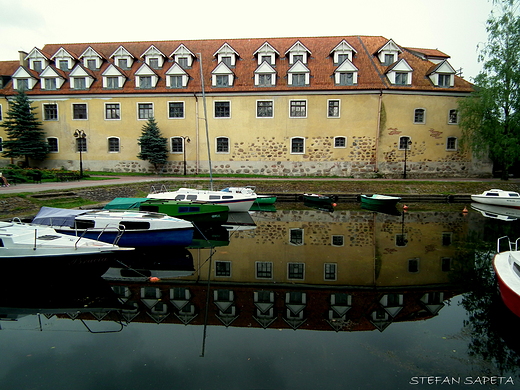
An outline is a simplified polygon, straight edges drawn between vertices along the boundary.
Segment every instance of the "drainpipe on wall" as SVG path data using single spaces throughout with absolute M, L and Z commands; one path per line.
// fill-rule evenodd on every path
M 196 157 L 195 172 L 198 176 L 199 170 L 199 120 L 199 115 L 198 98 L 195 92 L 194 95 L 195 100 L 196 120 L 196 140 L 195 144 L 196 150 Z
M 381 122 L 382 99 L 382 97 L 383 93 L 381 89 L 380 92 L 378 100 L 378 106 L 377 125 L 375 141 L 375 167 L 374 172 L 378 172 L 379 170 L 378 164 L 379 144 L 379 138 Z

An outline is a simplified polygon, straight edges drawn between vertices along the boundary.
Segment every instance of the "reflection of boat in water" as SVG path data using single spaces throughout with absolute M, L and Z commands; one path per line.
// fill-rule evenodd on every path
M 334 212 L 334 207 L 332 204 L 315 202 L 311 202 L 304 200 L 303 204 L 307 207 L 312 208 L 319 211 L 330 212 Z
M 396 206 L 394 205 L 389 206 L 385 205 L 381 205 L 366 203 L 361 203 L 361 208 L 367 210 L 385 214 L 398 216 L 401 215 L 401 212 L 397 210 Z
M 479 194 L 471 195 L 471 199 L 475 202 L 493 205 L 498 206 L 502 206 L 520 208 L 520 193 L 511 191 L 506 191 L 499 189 L 492 189 Z
M 513 208 L 481 203 L 471 203 L 471 208 L 479 212 L 484 216 L 490 218 L 498 219 L 504 221 L 512 221 L 516 220 L 520 218 L 520 210 Z
M 191 222 L 157 213 L 121 210 L 103 210 L 99 211 L 85 210 L 76 210 L 53 208 L 43 206 L 33 220 L 34 224 L 51 226 L 60 233 L 96 239 L 106 242 L 117 242 L 119 246 L 134 247 L 165 245 L 187 245 L 191 242 L 193 235 L 193 226 Z
M 519 248 L 520 238 L 514 242 L 510 242 L 508 237 L 503 237 L 498 240 L 497 247 L 497 253 L 493 260 L 494 269 L 497 277 L 500 294 L 505 305 L 516 315 L 520 318 L 520 246 Z M 508 247 L 506 251 L 501 251 L 501 246 L 507 240 Z

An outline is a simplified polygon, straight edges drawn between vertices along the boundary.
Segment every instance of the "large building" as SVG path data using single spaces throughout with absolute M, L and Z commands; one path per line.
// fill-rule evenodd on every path
M 40 167 L 78 169 L 80 150 L 84 169 L 145 172 L 152 169 L 150 164 L 137 158 L 142 127 L 153 116 L 163 135 L 168 139 L 169 159 L 162 171 L 173 174 L 209 172 L 209 155 L 214 173 L 256 174 L 290 176 L 317 175 L 351 177 L 400 177 L 407 171 L 409 177 L 480 176 L 490 175 L 491 165 L 460 151 L 461 130 L 458 125 L 458 100 L 471 94 L 472 85 L 457 75 L 447 55 L 438 50 L 401 47 L 391 39 L 371 36 L 326 37 L 61 44 L 50 44 L 20 54 L 19 61 L 0 62 L 0 120 L 5 119 L 10 99 L 22 88 L 28 94 L 44 127 L 51 151 Z M 0 128 L 0 138 L 5 139 L 6 133 Z

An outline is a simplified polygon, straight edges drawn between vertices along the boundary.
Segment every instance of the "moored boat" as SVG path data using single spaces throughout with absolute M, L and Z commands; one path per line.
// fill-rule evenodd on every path
M 37 224 L 50 226 L 60 233 L 95 239 L 106 242 L 116 242 L 119 246 L 138 247 L 169 245 L 186 246 L 190 244 L 193 238 L 194 225 L 188 221 L 158 213 L 118 210 L 102 210 L 98 211 L 86 210 L 72 210 L 47 207 L 43 207 L 33 220 L 33 224 Z
M 151 199 L 173 200 L 182 201 L 188 201 L 211 204 L 224 205 L 229 207 L 229 212 L 245 212 L 250 209 L 257 197 L 255 193 L 239 193 L 205 190 L 201 190 L 185 188 L 179 188 L 178 190 L 174 191 L 151 192 L 147 197 Z
M 516 316 L 520 317 L 520 252 L 519 248 L 520 238 L 514 242 L 510 242 L 508 237 L 502 237 L 498 239 L 497 248 L 498 253 L 494 256 L 493 265 L 498 282 L 499 292 L 504 303 Z M 508 250 L 501 252 L 501 243 L 507 240 L 509 245 Z
M 499 189 L 492 189 L 479 194 L 471 195 L 471 199 L 475 202 L 493 205 L 498 206 L 504 206 L 509 207 L 520 208 L 520 193 L 511 191 L 506 191 Z
M 337 202 L 338 198 L 336 195 L 329 195 L 313 194 L 305 193 L 304 192 L 303 197 L 304 202 L 309 203 L 313 203 L 331 205 L 336 202 Z
M 247 186 L 245 187 L 227 187 L 221 190 L 223 192 L 228 192 L 246 194 L 253 194 L 257 197 L 254 204 L 274 204 L 278 198 L 274 195 L 258 194 L 257 195 L 255 186 Z
M 361 203 L 369 205 L 376 206 L 395 207 L 396 205 L 401 199 L 400 197 L 392 196 L 377 194 L 371 195 L 360 195 Z

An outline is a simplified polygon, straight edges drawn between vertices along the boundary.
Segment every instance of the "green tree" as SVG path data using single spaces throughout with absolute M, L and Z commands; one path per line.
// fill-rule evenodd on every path
M 41 161 L 45 159 L 48 153 L 48 144 L 45 139 L 45 133 L 42 127 L 42 123 L 39 121 L 34 113 L 35 107 L 32 107 L 28 97 L 23 91 L 20 91 L 10 103 L 4 122 L 0 124 L 6 130 L 7 136 L 7 140 L 3 142 L 3 157 L 15 158 L 24 157 L 26 166 L 30 166 L 29 159 Z
M 157 171 L 160 166 L 164 165 L 167 161 L 168 155 L 167 142 L 167 138 L 163 137 L 159 128 L 154 118 L 152 117 L 143 125 L 141 137 L 138 140 L 141 150 L 137 157 L 142 160 L 147 161 L 154 165 L 154 169 Z
M 468 148 L 478 157 L 488 157 L 494 162 L 494 168 L 502 169 L 502 179 L 507 179 L 510 168 L 520 161 L 520 28 L 520 18 L 518 14 L 519 0 L 496 0 L 494 8 L 487 21 L 488 40 L 480 50 L 478 59 L 483 65 L 483 69 L 474 79 L 475 90 L 469 98 L 463 99 L 459 102 L 460 124 L 463 132 L 462 145 Z

